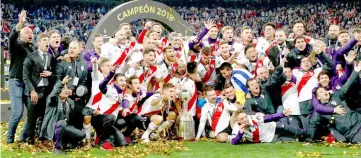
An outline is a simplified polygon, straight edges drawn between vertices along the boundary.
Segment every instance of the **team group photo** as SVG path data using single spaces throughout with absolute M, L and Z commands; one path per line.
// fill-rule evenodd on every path
M 313 1 L 277 0 L 161 0 L 157 1 L 147 0 L 4 0 L 1 4 L 1 150 L 0 157 L 205 157 L 361 157 L 361 0 L 317 0 Z

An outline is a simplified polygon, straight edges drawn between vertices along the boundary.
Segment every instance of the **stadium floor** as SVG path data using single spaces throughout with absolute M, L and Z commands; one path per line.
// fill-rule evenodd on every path
M 1 123 L 1 153 L 0 157 L 34 157 L 38 158 L 43 157 L 84 157 L 88 158 L 97 157 L 122 157 L 126 158 L 135 157 L 148 157 L 152 158 L 169 157 L 196 158 L 214 158 L 212 157 L 218 158 L 222 157 L 226 158 L 233 157 L 250 157 L 248 158 L 258 157 L 262 158 L 267 157 L 273 158 L 294 157 L 332 157 L 336 158 L 345 157 L 361 157 L 361 145 L 355 145 L 339 143 L 332 146 L 325 144 L 286 143 L 245 144 L 232 146 L 231 144 L 222 144 L 210 141 L 211 140 L 204 140 L 197 142 L 178 142 L 180 141 L 164 142 L 160 141 L 151 143 L 146 145 L 142 144 L 138 144 L 134 146 L 120 147 L 112 151 L 104 151 L 98 148 L 93 148 L 88 151 L 81 150 L 77 150 L 70 152 L 66 155 L 62 156 L 53 155 L 50 150 L 42 150 L 41 152 L 33 146 L 13 144 L 12 146 L 6 144 L 7 123 Z M 18 129 L 17 135 L 21 132 Z M 19 124 L 22 126 L 23 122 Z

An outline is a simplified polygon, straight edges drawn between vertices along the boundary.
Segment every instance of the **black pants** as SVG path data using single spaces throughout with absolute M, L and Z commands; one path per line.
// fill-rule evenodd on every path
M 106 115 L 103 115 L 93 116 L 91 120 L 91 123 L 95 130 L 97 134 L 100 138 L 101 141 L 104 141 L 109 140 L 111 134 L 113 134 L 114 130 L 113 131 L 113 126 L 115 119 L 116 119 L 114 115 L 110 114 Z
M 61 120 L 56 123 L 55 132 L 55 143 L 54 145 L 56 149 L 61 149 L 63 148 L 63 144 L 68 143 L 70 143 L 75 144 L 84 139 L 86 135 L 84 134 L 86 133 L 81 130 L 77 129 L 73 126 L 68 124 L 65 120 Z
M 276 122 L 276 126 L 275 135 L 272 141 L 275 142 L 282 140 L 279 138 L 284 137 L 290 138 L 300 136 L 305 134 L 305 132 L 300 128 L 296 126 L 293 126 L 279 122 Z
M 138 127 L 140 129 L 146 130 L 150 122 L 151 122 L 150 117 L 142 117 L 136 114 L 131 114 L 125 117 L 124 117 L 120 115 L 119 114 L 115 125 L 118 127 L 119 126 L 122 124 L 123 127 L 122 128 L 126 127 L 126 130 L 123 132 L 124 136 L 129 137 L 132 133 L 134 130 L 134 129 Z
M 31 100 L 31 96 L 28 96 L 27 99 L 28 108 L 26 109 L 28 110 L 27 117 L 27 121 L 28 127 L 27 134 L 30 139 L 34 138 L 36 134 L 36 132 L 35 132 L 37 124 L 39 124 L 40 124 L 40 127 L 38 128 L 41 128 L 42 119 L 44 116 L 46 105 L 46 96 L 44 92 L 38 92 L 37 90 L 38 94 L 38 101 L 37 103 L 33 103 Z M 39 118 L 39 122 L 37 123 L 37 121 Z

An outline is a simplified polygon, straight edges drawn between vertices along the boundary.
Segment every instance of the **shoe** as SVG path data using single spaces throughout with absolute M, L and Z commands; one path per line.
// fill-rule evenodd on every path
M 28 138 L 27 141 L 28 144 L 33 145 L 35 144 L 35 140 L 32 138 Z
M 60 149 L 53 149 L 53 151 L 51 151 L 55 154 L 60 155 L 66 155 L 66 152 Z
M 13 144 L 14 142 L 13 138 L 12 140 L 7 140 L 7 144 Z
M 94 145 L 97 146 L 95 145 L 99 145 L 100 139 L 100 138 L 97 134 L 96 137 L 94 141 Z
M 103 144 L 101 147 L 102 150 L 108 150 L 106 151 L 112 150 L 115 148 L 108 142 L 110 141 L 107 141 L 104 143 Z
M 129 137 L 125 137 L 125 139 L 128 144 L 131 143 L 131 138 Z

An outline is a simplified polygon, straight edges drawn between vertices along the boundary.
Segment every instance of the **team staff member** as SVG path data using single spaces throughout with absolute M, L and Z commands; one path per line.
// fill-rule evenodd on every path
M 22 11 L 19 16 L 19 22 L 16 26 L 12 32 L 9 37 L 9 53 L 10 57 L 9 80 L 8 86 L 9 90 L 9 94 L 11 102 L 11 117 L 8 126 L 7 143 L 14 143 L 14 138 L 16 131 L 17 126 L 19 122 L 22 117 L 24 108 L 24 102 L 25 98 L 23 94 L 25 87 L 23 81 L 23 63 L 27 55 L 35 51 L 35 49 L 32 43 L 33 38 L 33 34 L 32 30 L 28 27 L 23 28 L 27 16 L 26 11 Z M 20 137 L 20 141 L 25 141 L 26 137 L 26 133 L 27 125 L 25 125 L 22 133 Z

